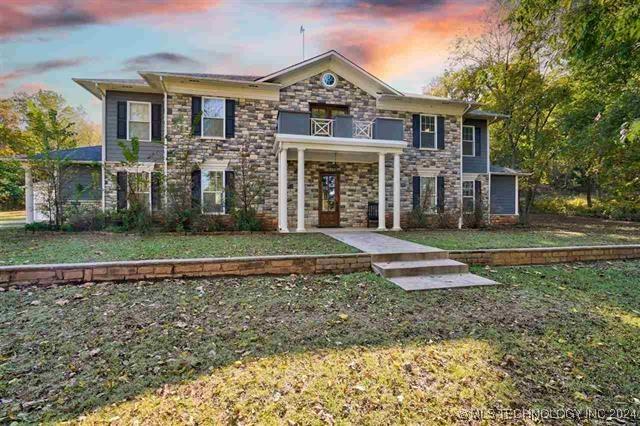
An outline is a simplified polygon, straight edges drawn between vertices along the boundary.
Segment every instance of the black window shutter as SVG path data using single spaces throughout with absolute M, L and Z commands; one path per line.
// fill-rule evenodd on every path
M 235 194 L 235 180 L 234 171 L 225 171 L 225 213 L 227 214 L 231 213 L 233 205 Z
M 418 176 L 413 176 L 412 180 L 413 184 L 413 209 L 417 209 L 420 208 L 420 177 Z
M 201 205 L 201 172 L 198 168 L 198 170 L 193 170 L 191 176 L 191 188 L 192 208 L 199 208 Z
M 475 127 L 475 156 L 481 156 L 482 145 L 481 140 L 481 128 L 479 127 Z
M 161 172 L 152 172 L 151 177 L 151 193 L 152 211 L 157 211 L 161 209 Z
M 225 109 L 225 138 L 231 138 L 235 137 L 235 100 L 231 99 L 226 99 L 225 104 L 226 102 Z
M 117 139 L 127 139 L 127 102 L 123 101 L 117 101 Z
M 117 210 L 123 210 L 127 208 L 127 172 L 123 171 L 119 171 L 121 172 L 117 172 L 117 178 L 116 182 L 117 190 Z
M 161 127 L 162 119 L 162 104 L 152 104 L 151 110 L 152 110 L 151 136 L 152 140 L 160 140 L 162 136 L 162 125 Z
M 444 149 L 445 147 L 445 120 L 443 116 L 438 116 L 437 119 L 437 148 L 440 149 Z
M 420 115 L 418 114 L 413 114 L 412 118 L 413 138 L 413 147 L 418 148 L 420 148 Z
M 201 127 L 202 105 L 202 97 L 192 97 L 192 134 L 195 136 L 201 136 Z
M 437 207 L 438 213 L 444 213 L 445 193 L 445 180 L 443 176 L 438 176 L 437 179 Z

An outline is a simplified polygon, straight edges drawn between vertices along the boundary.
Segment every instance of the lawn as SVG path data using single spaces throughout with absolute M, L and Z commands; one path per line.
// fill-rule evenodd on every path
M 121 283 L 0 292 L 0 423 L 73 420 L 89 423 L 141 423 L 286 424 L 353 423 L 466 424 L 468 409 L 562 408 L 640 410 L 640 261 L 534 267 L 478 269 L 474 271 L 502 282 L 504 286 L 408 293 L 370 273 L 335 276 L 301 276 Z
M 560 216 L 544 215 L 537 215 L 529 228 L 517 227 L 498 229 L 430 230 L 422 230 L 398 232 L 387 235 L 410 241 L 447 250 L 456 250 L 502 248 L 546 247 L 620 244 L 640 244 L 640 223 L 608 221 L 600 219 L 584 218 L 565 218 Z
M 207 235 L 153 234 L 146 236 L 135 234 L 103 233 L 86 233 L 26 232 L 20 229 L 0 230 L 0 264 L 70 263 L 76 262 L 173 258 L 221 257 L 298 254 L 325 254 L 358 252 L 357 250 L 322 234 L 263 234 Z

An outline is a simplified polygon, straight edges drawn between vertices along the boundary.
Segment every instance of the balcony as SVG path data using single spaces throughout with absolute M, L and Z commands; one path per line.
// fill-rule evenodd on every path
M 371 121 L 354 120 L 352 116 L 339 116 L 333 119 L 312 118 L 310 113 L 285 111 L 280 111 L 278 117 L 278 126 L 277 133 L 282 134 L 313 136 L 332 138 L 345 138 L 404 141 L 404 127 L 403 120 L 379 117 Z

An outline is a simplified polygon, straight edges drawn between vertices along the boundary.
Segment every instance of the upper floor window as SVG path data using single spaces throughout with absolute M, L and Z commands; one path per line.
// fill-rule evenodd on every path
M 462 148 L 464 156 L 475 156 L 475 126 L 463 126 L 462 131 Z
M 437 121 L 436 116 L 432 115 L 420 115 L 420 129 L 421 133 L 420 140 L 420 148 L 431 149 L 436 149 L 436 141 Z
M 204 97 L 202 104 L 202 137 L 219 138 L 224 138 L 225 134 L 225 100 L 220 98 L 208 98 Z
M 147 102 L 143 102 L 129 101 L 127 104 L 128 108 L 127 121 L 127 139 L 137 138 L 141 141 L 151 141 L 151 103 Z

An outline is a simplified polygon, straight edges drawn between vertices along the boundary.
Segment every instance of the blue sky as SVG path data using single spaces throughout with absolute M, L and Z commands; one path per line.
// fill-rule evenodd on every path
M 99 121 L 100 102 L 72 81 L 72 77 L 97 78 L 137 78 L 136 70 L 152 70 L 252 74 L 265 74 L 296 62 L 302 58 L 300 24 L 306 28 L 306 57 L 334 48 L 401 91 L 418 92 L 446 67 L 452 42 L 459 36 L 479 34 L 482 30 L 481 17 L 487 7 L 487 1 L 457 0 L 406 1 L 398 0 L 316 0 L 302 3 L 282 1 L 259 2 L 255 1 L 150 0 L 138 1 L 4 0 L 0 6 L 0 96 L 8 96 L 17 90 L 32 91 L 42 88 L 59 91 L 73 105 L 84 107 L 94 121 Z

